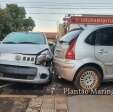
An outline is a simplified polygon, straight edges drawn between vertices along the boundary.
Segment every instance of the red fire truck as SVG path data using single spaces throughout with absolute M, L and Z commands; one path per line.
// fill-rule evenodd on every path
M 63 19 L 64 34 L 71 30 L 78 28 L 81 26 L 84 27 L 97 25 L 108 24 L 113 24 L 113 15 L 67 15 L 69 16 L 65 16 Z

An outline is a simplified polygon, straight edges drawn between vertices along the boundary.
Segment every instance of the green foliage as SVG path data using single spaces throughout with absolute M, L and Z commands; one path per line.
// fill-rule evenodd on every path
M 18 5 L 14 4 L 7 4 L 6 8 L 4 9 L 0 9 L 0 39 L 3 39 L 8 33 L 13 32 L 15 32 L 22 31 L 20 32 L 25 31 L 32 31 L 33 27 L 34 29 L 35 24 L 32 18 L 31 17 L 27 18 L 26 18 L 25 14 L 26 16 L 26 12 L 24 7 L 19 7 Z
M 31 31 L 35 25 L 34 22 L 30 16 L 29 18 L 25 19 L 24 19 L 23 23 L 24 27 L 24 31 Z

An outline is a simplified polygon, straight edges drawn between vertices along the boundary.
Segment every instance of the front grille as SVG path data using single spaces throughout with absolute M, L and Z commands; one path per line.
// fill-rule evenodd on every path
M 32 80 L 36 77 L 31 75 L 27 76 L 29 75 L 24 75 L 12 74 L 2 74 L 2 77 L 7 78 L 19 79 L 23 79 Z
M 28 62 L 34 62 L 35 61 L 35 57 L 30 56 L 32 57 L 28 56 L 23 56 L 22 60 Z
M 15 74 L 19 74 L 16 76 L 20 75 L 25 76 L 36 76 L 37 72 L 37 68 L 33 67 L 20 66 L 8 65 L 0 65 L 0 73 L 7 74 L 11 74 L 15 76 L 17 75 Z

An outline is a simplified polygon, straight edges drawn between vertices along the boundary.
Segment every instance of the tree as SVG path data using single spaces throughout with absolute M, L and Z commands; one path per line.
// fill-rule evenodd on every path
M 24 29 L 24 31 L 31 31 L 34 27 L 35 26 L 34 22 L 30 16 L 28 19 L 24 19 L 23 23 Z
M 0 9 L 0 39 L 1 39 L 6 36 L 6 34 L 10 33 L 12 31 L 11 26 L 12 28 L 12 20 L 11 16 L 7 14 L 5 10 Z
M 25 14 L 26 16 L 26 12 L 24 7 L 19 7 L 18 5 L 14 4 L 7 4 L 6 8 L 4 9 L 0 9 L 0 39 L 4 38 L 7 34 L 11 32 L 26 31 L 32 31 L 33 27 L 34 29 L 35 24 L 32 18 L 31 17 L 27 18 L 26 18 Z

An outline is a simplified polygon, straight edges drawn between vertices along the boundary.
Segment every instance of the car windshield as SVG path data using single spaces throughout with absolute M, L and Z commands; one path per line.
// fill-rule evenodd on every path
M 75 38 L 76 39 L 81 32 L 83 30 L 74 30 L 76 31 L 72 31 L 63 36 L 59 41 L 59 42 L 66 43 L 70 43 L 70 41 L 71 41 Z
M 46 44 L 46 40 L 44 35 L 42 34 L 44 33 L 21 33 L 15 32 L 17 33 L 11 33 L 8 35 L 6 37 L 2 42 L 5 44 Z

